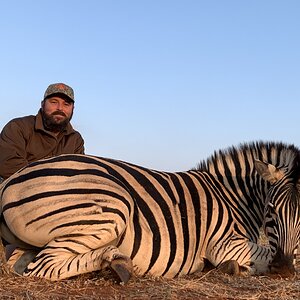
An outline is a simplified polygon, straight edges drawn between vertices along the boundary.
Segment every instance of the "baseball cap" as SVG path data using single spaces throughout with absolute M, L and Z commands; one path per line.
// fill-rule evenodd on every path
M 63 83 L 53 83 L 55 84 L 50 84 L 46 90 L 44 96 L 44 101 L 47 97 L 48 98 L 57 94 L 58 95 L 60 94 L 65 96 L 70 100 L 73 102 L 74 102 L 74 93 L 73 89 L 69 86 Z

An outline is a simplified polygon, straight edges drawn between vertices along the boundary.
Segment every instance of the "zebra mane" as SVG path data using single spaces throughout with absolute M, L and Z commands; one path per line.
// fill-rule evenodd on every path
M 233 166 L 247 161 L 251 168 L 255 159 L 258 159 L 265 162 L 273 164 L 277 167 L 284 168 L 288 171 L 295 173 L 295 177 L 300 178 L 300 173 L 299 169 L 300 163 L 300 150 L 292 144 L 287 144 L 280 142 L 273 142 L 255 141 L 257 142 L 243 143 L 238 146 L 232 146 L 228 148 L 215 151 L 209 158 L 200 162 L 194 170 L 199 171 L 204 171 L 209 172 L 217 166 L 228 166 L 231 162 Z

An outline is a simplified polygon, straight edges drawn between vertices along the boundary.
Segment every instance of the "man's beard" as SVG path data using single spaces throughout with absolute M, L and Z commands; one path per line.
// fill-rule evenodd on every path
M 70 121 L 72 117 L 72 114 L 69 119 L 64 113 L 60 111 L 56 111 L 50 114 L 46 114 L 42 108 L 41 112 L 45 129 L 46 129 L 51 132 L 57 133 L 62 131 L 66 128 Z M 56 121 L 54 117 L 56 115 L 60 115 L 65 117 L 65 119 L 59 122 Z

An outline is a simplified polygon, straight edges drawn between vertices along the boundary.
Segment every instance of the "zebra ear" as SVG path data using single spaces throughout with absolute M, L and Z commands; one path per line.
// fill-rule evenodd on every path
M 281 170 L 277 168 L 273 165 L 256 159 L 254 162 L 255 166 L 256 169 L 260 176 L 264 179 L 272 184 L 273 184 L 283 177 L 284 175 L 284 174 Z

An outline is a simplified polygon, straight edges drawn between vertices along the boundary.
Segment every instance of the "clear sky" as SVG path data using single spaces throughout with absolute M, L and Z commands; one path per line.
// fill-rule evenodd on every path
M 300 1 L 254 0 L 250 1 L 234 0 L 69 0 L 12 0 L 1 1 L 0 20 L 1 45 L 0 50 L 1 109 L 0 129 L 12 118 L 37 113 L 45 90 L 50 83 L 64 82 L 74 87 L 76 100 L 72 124 L 84 137 L 87 154 L 120 159 L 154 169 L 169 171 L 184 171 L 196 166 L 198 162 L 212 154 L 216 150 L 244 142 L 259 140 L 281 141 L 300 145 Z

